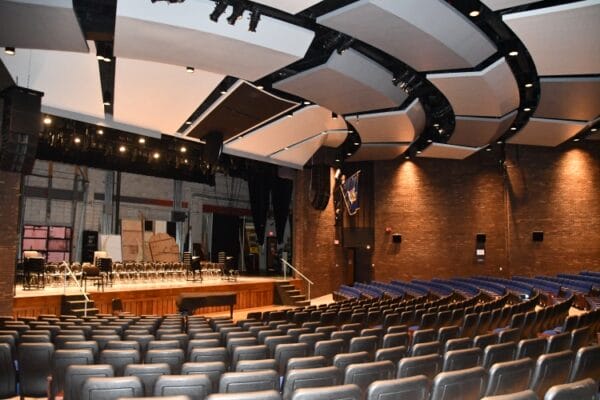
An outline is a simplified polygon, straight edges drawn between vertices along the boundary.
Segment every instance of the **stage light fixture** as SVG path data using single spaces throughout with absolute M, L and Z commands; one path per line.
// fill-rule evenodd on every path
M 158 159 L 160 158 L 160 154 L 158 152 L 154 152 L 156 153 L 153 153 L 153 157 L 154 159 Z
M 215 7 L 213 11 L 209 16 L 210 20 L 214 22 L 218 22 L 218 20 L 220 17 L 225 11 L 227 7 L 227 2 L 225 1 L 219 0 L 218 2 L 217 0 Z
M 76 137 L 75 136 L 74 141 L 75 144 L 79 144 L 81 141 L 82 140 L 78 137 Z
M 181 154 L 182 153 L 186 153 L 187 152 L 187 148 L 184 146 L 183 145 L 180 149 Z
M 256 8 L 254 8 L 251 13 L 249 25 L 249 31 L 251 32 L 255 32 L 261 17 L 261 12 Z
M 238 1 L 233 5 L 233 9 L 231 14 L 227 19 L 227 20 L 230 25 L 234 25 L 237 21 L 240 17 L 241 18 L 244 11 L 244 4 Z
M 478 10 L 473 10 L 469 12 L 469 16 L 472 17 L 478 17 L 480 15 L 480 11 Z
M 139 144 L 144 144 L 145 142 L 145 138 L 139 138 L 138 141 Z
M 519 54 L 518 51 L 512 51 L 507 54 L 512 57 L 519 55 L 517 54 Z
M 188 66 L 186 68 L 186 72 L 190 73 L 194 73 L 195 70 L 194 67 Z
M 97 134 L 101 135 L 105 134 L 104 133 L 103 129 L 98 129 L 97 132 Z
M 5 47 L 5 53 L 8 55 L 15 55 L 16 52 L 15 47 Z
M 50 125 L 52 123 L 52 119 L 48 116 L 47 116 L 43 119 L 43 123 L 46 125 Z
M 119 152 L 124 153 L 126 151 L 126 147 L 122 145 L 119 147 Z

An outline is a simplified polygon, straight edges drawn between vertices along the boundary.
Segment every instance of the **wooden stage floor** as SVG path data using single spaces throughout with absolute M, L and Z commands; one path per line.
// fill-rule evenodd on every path
M 100 313 L 112 313 L 111 301 L 115 298 L 120 298 L 126 311 L 137 315 L 148 314 L 162 315 L 177 312 L 175 301 L 178 295 L 184 292 L 188 293 L 237 292 L 237 302 L 233 311 L 260 309 L 271 306 L 275 303 L 275 283 L 284 279 L 276 277 L 259 277 L 241 276 L 234 282 L 218 279 L 206 279 L 202 282 L 195 282 L 179 280 L 132 283 L 116 283 L 112 286 L 108 286 L 102 291 L 89 284 L 87 290 Z M 61 304 L 63 295 L 79 294 L 79 289 L 72 284 L 66 287 L 58 286 L 35 290 L 23 290 L 19 284 L 14 297 L 13 312 L 14 316 L 36 316 L 40 314 L 61 314 Z M 208 307 L 197 310 L 198 314 L 213 314 L 228 313 L 229 307 Z M 303 291 L 301 280 L 291 278 L 290 282 Z

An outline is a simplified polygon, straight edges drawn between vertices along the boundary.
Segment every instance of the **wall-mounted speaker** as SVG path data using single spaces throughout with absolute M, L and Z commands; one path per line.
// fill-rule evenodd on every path
M 395 243 L 401 243 L 402 239 L 402 235 L 398 233 L 394 233 L 393 235 L 392 233 L 392 242 Z
M 533 231 L 532 234 L 532 240 L 536 242 L 540 242 L 544 240 L 544 232 L 542 231 Z
M 480 233 L 476 234 L 476 242 L 479 243 L 485 243 L 486 241 L 486 234 L 484 233 Z
M 330 167 L 327 165 L 313 165 L 311 172 L 309 192 L 309 199 L 314 209 L 319 210 L 325 210 L 330 198 Z
M 171 211 L 171 221 L 174 222 L 184 222 L 187 218 L 187 213 L 184 211 Z

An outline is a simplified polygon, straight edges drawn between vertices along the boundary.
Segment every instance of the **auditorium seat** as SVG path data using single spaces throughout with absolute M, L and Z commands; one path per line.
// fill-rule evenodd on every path
M 391 361 L 395 365 L 397 365 L 398 361 L 405 357 L 407 353 L 407 348 L 404 346 L 396 346 L 398 347 L 381 348 L 377 350 L 375 354 L 374 361 L 383 361 L 387 360 Z
M 479 400 L 482 396 L 485 390 L 486 372 L 481 366 L 472 368 L 455 371 L 443 372 L 439 373 L 434 379 L 432 387 L 431 400 L 453 400 L 457 399 L 466 400 Z
M 278 371 L 280 375 L 284 375 L 286 366 L 289 359 L 295 357 L 305 357 L 309 356 L 309 345 L 305 343 L 284 343 L 276 346 L 274 356 L 273 358 L 275 359 L 278 366 Z
M 204 400 L 212 391 L 212 385 L 207 375 L 203 374 L 197 374 L 193 375 L 163 375 L 159 376 L 154 385 L 153 396 L 168 396 L 183 395 L 187 396 L 192 400 Z
M 121 339 L 118 335 L 114 334 L 104 335 L 105 334 L 100 335 L 93 333 L 91 339 L 94 340 L 98 343 L 99 351 L 102 352 L 105 348 L 108 342 L 112 340 L 121 340 Z M 69 338 L 68 341 L 72 340 L 73 339 Z M 57 338 L 60 336 L 62 335 L 58 335 Z
M 261 330 L 257 332 L 256 337 L 258 341 L 258 344 L 264 344 L 266 338 L 270 336 L 282 336 L 285 334 L 282 330 L 278 329 L 264 329 L 266 330 Z
M 345 353 L 337 354 L 333 359 L 333 366 L 338 368 L 344 373 L 347 366 L 351 364 L 358 363 L 365 363 L 370 361 L 369 354 L 363 350 L 362 352 L 350 353 Z
M 59 334 L 54 338 L 53 342 L 57 350 L 58 349 L 65 348 L 65 343 L 70 342 L 82 341 L 86 341 L 86 339 L 84 335 L 65 335 Z
M 412 345 L 410 352 L 411 357 L 413 357 L 431 354 L 439 354 L 442 352 L 441 343 L 437 341 L 431 341 L 429 342 L 423 342 Z
M 476 335 L 477 329 L 478 314 L 474 313 L 470 313 L 465 315 L 460 329 L 460 337 L 473 337 Z
M 429 342 L 432 342 L 436 340 L 436 334 L 434 330 L 432 329 L 418 329 L 420 330 L 415 330 L 412 335 L 411 346 L 413 346 L 417 344 Z
M 517 347 L 517 352 L 516 359 L 528 357 L 534 360 L 538 358 L 541 355 L 545 353 L 547 343 L 546 339 L 542 338 L 535 339 L 523 339 L 518 342 Z
M 179 349 L 155 349 L 153 350 L 148 350 L 145 356 L 144 361 L 146 363 L 167 363 L 170 367 L 172 374 L 179 374 L 183 363 L 185 360 L 183 350 Z M 221 360 L 210 360 L 213 361 L 223 361 Z M 206 350 L 204 349 L 195 349 L 198 350 Z M 197 361 L 195 360 L 189 360 L 192 361 Z
M 445 326 L 440 328 L 437 332 L 437 341 L 438 341 L 444 345 L 450 339 L 458 338 L 459 332 L 460 332 L 460 328 L 458 326 L 454 325 L 452 326 Z
M 18 357 L 18 374 L 20 395 L 30 397 L 43 397 L 47 396 L 47 378 L 50 374 L 52 369 L 52 362 L 54 351 L 54 345 L 51 343 L 24 343 L 19 345 L 17 349 Z
M 548 354 L 553 353 L 571 349 L 571 336 L 570 332 L 565 332 L 558 334 L 554 335 L 547 338 L 546 351 L 544 352 Z
M 79 400 L 82 398 L 81 394 L 81 390 L 85 381 L 91 377 L 114 377 L 114 371 L 112 366 L 107 364 L 97 364 L 95 365 L 72 365 L 67 368 L 65 373 L 64 396 L 64 400 Z
M 292 370 L 296 369 L 319 368 L 328 366 L 327 360 L 322 356 L 310 356 L 306 357 L 298 357 L 290 358 L 287 363 L 285 370 L 285 374 Z
M 327 339 L 326 335 L 323 333 L 303 333 L 305 334 L 301 334 L 298 338 L 298 343 L 305 343 L 308 345 L 309 349 L 309 354 L 312 355 L 314 351 L 314 347 L 316 342 Z
M 482 365 L 485 369 L 489 369 L 492 365 L 499 362 L 503 362 L 510 361 L 514 360 L 516 352 L 516 347 L 515 343 L 511 342 L 503 343 L 489 345 L 485 347 L 483 354 L 483 360 Z
M 94 363 L 94 357 L 92 351 L 88 349 L 59 349 L 54 352 L 52 363 L 52 369 L 50 391 L 53 396 L 64 391 L 65 373 L 69 365 L 89 365 Z
M 153 394 L 155 383 L 160 376 L 170 374 L 170 368 L 168 364 L 164 363 L 156 363 L 154 364 L 130 364 L 125 367 L 123 374 L 123 376 L 135 376 L 139 378 L 142 384 L 144 396 L 152 396 Z
M 359 387 L 353 384 L 351 385 L 339 385 L 327 387 L 313 388 L 304 388 L 296 390 L 294 393 L 291 400 L 341 400 L 339 399 L 348 400 L 362 400 L 363 395 Z
M 205 399 L 210 400 L 254 400 L 258 399 L 263 400 L 281 400 L 281 396 L 277 391 L 271 390 L 262 391 L 241 393 L 217 393 L 211 394 Z
M 228 366 L 229 360 L 227 349 L 224 347 L 211 347 L 207 348 L 193 348 L 189 356 L 188 361 L 193 362 L 202 362 L 219 361 L 224 363 Z
M 451 339 L 447 340 L 445 344 L 444 345 L 444 352 L 455 350 L 465 349 L 473 347 L 473 339 L 469 337 L 458 337 L 460 338 Z
M 569 378 L 569 383 L 587 378 L 592 378 L 596 380 L 600 380 L 600 345 L 595 345 L 593 346 L 581 347 L 576 352 L 573 366 Z
M 522 391 L 508 394 L 493 396 L 486 396 L 480 400 L 540 400 L 534 392 L 530 390 L 526 390 Z
M 181 342 L 178 340 L 153 340 L 148 343 L 147 351 L 153 350 L 172 349 L 181 349 Z
M 520 332 L 518 328 L 509 328 L 499 331 L 498 333 L 498 343 L 514 342 L 516 343 L 519 341 L 520 337 Z
M 277 370 L 277 365 L 275 359 L 269 358 L 270 359 L 256 360 L 243 360 L 238 362 L 235 369 L 235 372 L 244 372 L 262 370 L 267 370 L 271 369 L 273 370 Z
M 144 393 L 140 379 L 134 376 L 120 377 L 98 377 L 94 376 L 86 379 L 83 384 L 81 391 L 81 400 L 115 400 L 121 397 L 141 397 Z
M 339 385 L 342 381 L 342 375 L 340 371 L 337 367 L 330 366 L 328 367 L 293 369 L 288 371 L 285 376 L 282 393 L 283 393 L 283 400 L 290 400 L 294 391 L 301 388 L 305 388 L 329 386 Z
M 497 334 L 493 333 L 488 333 L 490 334 L 480 334 L 476 336 L 473 340 L 473 346 L 475 347 L 479 347 L 482 351 L 484 350 L 486 346 L 498 343 L 498 338 Z
M 231 369 L 235 370 L 235 367 L 239 361 L 244 360 L 255 360 L 268 358 L 267 357 L 268 350 L 265 344 L 261 345 L 237 346 L 233 348 L 233 352 L 231 356 Z
M 288 330 L 288 335 L 278 336 L 271 336 L 266 338 L 264 344 L 268 347 L 269 351 L 269 356 L 274 359 L 276 347 L 281 344 L 290 344 L 297 343 L 293 336 L 290 335 Z
M 268 390 L 279 390 L 279 376 L 277 372 L 273 370 L 263 370 L 261 371 L 239 372 L 227 372 L 221 375 L 219 383 L 219 393 L 235 393 Z
M 511 393 L 525 390 L 529 388 L 535 366 L 535 362 L 529 358 L 523 358 L 518 360 L 496 363 L 491 366 L 489 370 L 489 376 L 485 396 L 492 396 Z
M 587 379 L 559 385 L 552 386 L 544 395 L 544 400 L 596 400 L 596 396 L 598 391 L 598 383 L 594 379 L 588 378 Z
M 145 333 L 147 334 L 125 334 L 125 340 L 131 340 L 135 341 L 139 344 L 139 348 L 140 354 L 143 357 L 148 349 L 148 344 L 155 339 L 153 335 L 149 334 Z
M 367 400 L 386 400 L 390 399 L 399 400 L 429 400 L 429 394 L 430 386 L 428 378 L 422 374 L 418 376 L 396 379 L 376 381 L 369 385 L 367 393 Z
M 537 393 L 541 398 L 548 388 L 552 386 L 567 383 L 570 371 L 573 364 L 573 353 L 569 350 L 541 355 L 537 360 L 533 376 L 529 388 Z
M 355 384 L 360 387 L 363 392 L 365 392 L 370 384 L 377 380 L 393 379 L 395 370 L 394 364 L 390 361 L 386 360 L 387 361 L 381 361 L 353 364 L 347 366 L 344 372 L 344 384 Z
M 482 350 L 478 347 L 474 347 L 469 349 L 453 350 L 445 353 L 443 357 L 443 364 L 442 371 L 452 371 L 465 369 L 480 366 L 482 362 L 483 354 Z
M 414 357 L 405 357 L 399 361 L 397 371 L 397 378 L 401 378 L 419 375 L 425 375 L 431 380 L 442 370 L 442 358 L 437 354 L 431 354 L 429 355 Z
M 16 373 L 13 361 L 13 351 L 8 343 L 0 343 L 0 371 L 3 371 L 0 375 L 0 398 L 6 398 L 16 396 Z M 14 338 L 12 337 L 14 344 Z
M 140 362 L 140 355 L 138 351 L 129 349 L 115 350 L 105 349 L 100 353 L 99 362 L 103 364 L 108 364 L 112 365 L 115 373 L 116 377 L 122 376 L 126 365 L 131 364 L 136 364 Z
M 206 375 L 210 379 L 212 386 L 212 392 L 218 392 L 218 386 L 221 375 L 226 372 L 226 365 L 222 362 L 202 362 L 198 363 L 192 362 L 187 362 L 182 365 L 181 375 L 187 375 L 202 374 Z
M 589 325 L 584 327 L 578 328 L 571 331 L 571 336 L 570 349 L 575 352 L 580 348 L 588 345 L 591 332 Z
M 331 364 L 334 356 L 337 354 L 342 353 L 344 349 L 344 340 L 340 339 L 332 339 L 328 340 L 322 340 L 315 343 L 313 355 L 318 356 L 323 356 L 327 360 L 328 364 Z

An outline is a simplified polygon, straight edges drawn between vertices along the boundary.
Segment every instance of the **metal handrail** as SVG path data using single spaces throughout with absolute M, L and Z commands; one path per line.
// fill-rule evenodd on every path
M 84 297 L 86 301 L 84 303 L 84 316 L 88 317 L 87 316 L 87 305 L 89 301 L 90 303 L 90 299 L 85 292 L 82 287 L 80 283 L 77 279 L 76 276 L 71 269 L 69 265 L 65 263 L 65 273 L 64 286 L 63 293 L 66 294 L 66 278 L 67 276 L 71 276 L 75 282 L 81 293 Z
M 313 282 L 301 272 L 283 258 L 280 258 L 283 263 L 294 271 L 304 279 L 304 280 L 308 282 L 308 297 L 307 295 L 309 302 L 311 299 L 311 293 L 310 295 L 311 290 L 311 286 L 315 284 Z M 284 276 L 284 280 L 287 280 L 287 272 L 285 267 L 283 268 Z

